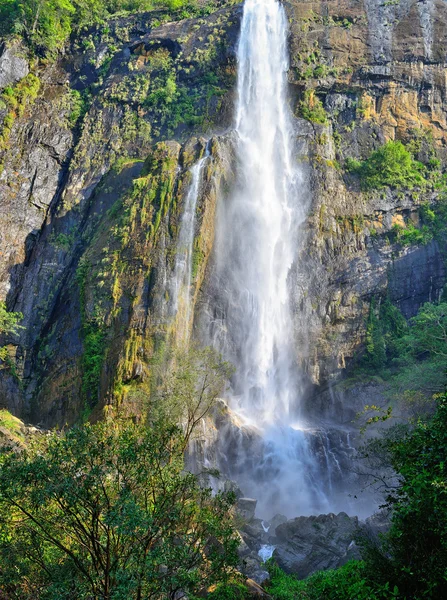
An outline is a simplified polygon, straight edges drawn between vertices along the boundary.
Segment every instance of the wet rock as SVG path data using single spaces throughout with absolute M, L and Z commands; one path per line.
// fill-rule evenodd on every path
M 286 516 L 281 514 L 276 514 L 271 520 L 268 524 L 269 528 L 268 532 L 270 536 L 274 536 L 276 532 L 276 528 L 280 525 L 284 523 L 288 520 Z
M 357 552 L 353 543 L 360 526 L 357 517 L 351 517 L 342 512 L 337 515 L 333 514 L 305 517 L 299 517 L 276 527 L 277 545 L 273 556 L 278 563 L 286 572 L 295 574 L 300 578 L 304 578 L 316 571 L 339 567 L 349 559 L 358 557 Z
M 256 508 L 257 500 L 250 498 L 239 498 L 237 505 L 237 510 L 239 514 L 245 521 L 249 522 L 253 520 L 254 518 Z
M 365 521 L 364 528 L 365 534 L 369 536 L 377 539 L 380 535 L 385 533 L 389 530 L 391 523 L 391 514 L 389 510 L 382 510 L 375 513 L 369 517 Z
M 251 552 L 250 548 L 245 541 L 242 535 L 238 532 L 237 534 L 240 540 L 240 543 L 238 547 L 238 554 L 240 558 L 244 558 L 248 556 Z
M 257 582 L 250 578 L 248 578 L 245 583 L 248 589 L 248 594 L 249 592 L 250 597 L 257 598 L 271 599 L 271 597 Z

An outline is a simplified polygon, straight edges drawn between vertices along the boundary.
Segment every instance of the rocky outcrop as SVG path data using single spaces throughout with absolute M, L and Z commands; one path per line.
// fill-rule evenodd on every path
M 75 45 L 62 61 L 38 71 L 42 88 L 34 104 L 28 103 L 13 124 L 4 150 L 0 145 L 0 162 L 4 164 L 0 179 L 1 218 L 0 297 L 7 299 L 9 309 L 24 312 L 21 338 L 7 339 L 14 370 L 3 368 L 0 383 L 0 402 L 17 413 L 50 425 L 74 422 L 86 404 L 94 405 L 100 396 L 99 407 L 114 398 L 117 370 L 126 382 L 141 371 L 141 352 L 135 353 L 142 321 L 148 324 L 146 361 L 166 336 L 168 326 L 158 293 L 172 264 L 182 199 L 188 184 L 188 169 L 197 157 L 196 139 L 181 151 L 178 142 L 165 147 L 174 149 L 171 184 L 165 204 L 163 191 L 158 205 L 142 225 L 152 223 L 158 242 L 154 245 L 153 235 L 140 231 L 157 254 L 151 254 L 142 272 L 134 255 L 135 266 L 125 285 L 116 273 L 107 286 L 110 300 L 105 302 L 98 322 L 97 291 L 83 290 L 79 267 L 87 261 L 110 260 L 97 243 L 110 243 L 100 228 L 120 229 L 118 209 L 112 219 L 105 213 L 130 190 L 156 140 L 172 136 L 185 140 L 195 132 L 225 127 L 234 78 L 234 55 L 240 7 L 221 8 L 205 18 L 166 23 L 166 14 L 154 12 L 114 20 L 106 31 L 101 28 L 87 31 L 83 47 Z M 120 285 L 128 292 L 146 295 L 143 304 L 128 302 L 117 322 L 118 340 L 108 354 L 107 373 L 100 374 L 97 360 L 90 368 L 98 368 L 92 390 L 88 391 L 88 334 L 102 340 L 100 328 L 111 323 L 122 309 L 116 298 Z M 213 237 L 213 205 L 220 176 L 209 172 L 211 202 L 202 199 L 195 252 L 203 257 L 197 265 L 196 288 L 200 286 Z M 86 278 L 91 287 L 104 285 L 95 275 L 109 271 L 97 269 Z M 140 257 L 144 247 L 136 234 L 132 248 Z M 100 355 L 107 351 L 101 343 Z
M 358 553 L 351 551 L 355 544 L 354 538 L 358 530 L 358 519 L 354 517 L 349 517 L 344 512 L 337 515 L 332 514 L 308 517 L 299 517 L 277 527 L 275 531 L 278 543 L 273 555 L 279 565 L 288 573 L 294 573 L 301 579 L 318 570 L 324 570 L 340 566 L 350 559 L 358 557 Z
M 293 104 L 297 116 L 303 114 L 303 103 L 314 97 L 321 101 L 325 122 L 297 123 L 298 138 L 302 142 L 296 151 L 308 158 L 308 193 L 311 197 L 310 215 L 294 277 L 297 353 L 312 382 L 323 387 L 332 382 L 362 351 L 366 317 L 372 297 L 389 296 L 408 318 L 414 315 L 423 302 L 438 299 L 446 280 L 444 250 L 436 242 L 423 246 L 401 247 L 389 235 L 393 225 L 408 222 L 418 223 L 421 202 L 436 203 L 436 194 L 390 190 L 363 192 L 343 168 L 346 157 L 363 159 L 387 140 L 400 139 L 408 142 L 418 132 L 428 136 L 432 150 L 444 165 L 447 151 L 447 116 L 445 98 L 445 49 L 447 42 L 447 13 L 441 2 L 420 3 L 415 0 L 387 3 L 335 0 L 322 4 L 290 1 L 285 3 L 291 25 L 291 65 L 289 76 Z M 422 146 L 418 158 L 425 160 Z
M 4 43 L 0 45 L 0 91 L 4 89 L 5 87 L 13 85 L 25 77 L 29 72 L 29 67 L 26 55 L 26 51 L 17 44 L 13 45 L 8 45 Z
M 303 579 L 318 571 L 336 568 L 353 559 L 359 559 L 361 555 L 360 546 L 363 540 L 374 542 L 389 529 L 391 515 L 383 511 L 374 514 L 363 522 L 342 512 L 336 515 L 332 513 L 315 516 L 294 518 L 290 520 L 284 519 L 279 515 L 275 516 L 270 523 L 257 521 L 242 526 L 240 532 L 242 539 L 240 551 L 242 572 L 262 584 L 268 577 L 263 560 L 272 556 L 279 566 L 285 571 Z

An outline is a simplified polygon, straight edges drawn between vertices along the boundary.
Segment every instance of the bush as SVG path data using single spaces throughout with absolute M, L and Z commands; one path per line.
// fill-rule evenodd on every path
M 411 189 L 416 186 L 423 186 L 426 181 L 424 175 L 424 166 L 413 158 L 411 154 L 400 141 L 390 141 L 373 152 L 368 159 L 362 162 L 356 161 L 353 159 L 347 159 L 347 169 L 357 174 L 361 180 L 361 184 L 364 189 L 381 189 L 387 187 Z
M 3 0 L 0 4 L 0 37 L 18 33 L 33 50 L 41 50 L 46 53 L 55 53 L 64 45 L 72 31 L 87 26 L 100 23 L 115 14 L 125 12 L 135 12 L 160 8 L 174 11 L 191 6 L 194 2 L 189 0 L 47 0 Z
M 433 418 L 427 422 L 419 421 L 414 428 L 401 436 L 389 436 L 385 442 L 391 461 L 391 465 L 399 475 L 401 485 L 396 489 L 390 489 L 387 499 L 387 506 L 393 510 L 391 529 L 380 544 L 366 546 L 364 553 L 366 572 L 379 585 L 386 581 L 394 581 L 405 599 L 436 598 L 447 598 L 447 473 L 445 462 L 447 443 L 447 393 L 438 398 L 438 408 Z
M 360 561 L 352 561 L 337 570 L 320 571 L 303 580 L 299 580 L 292 575 L 287 575 L 273 562 L 269 562 L 268 566 L 271 578 L 268 587 L 268 591 L 275 600 L 389 600 L 400 597 L 397 588 L 387 583 L 383 584 L 375 584 L 367 578 L 364 563 Z
M 17 334 L 20 329 L 23 329 L 23 327 L 19 325 L 19 321 L 23 318 L 23 314 L 18 312 L 11 312 L 7 310 L 5 302 L 0 301 L 0 335 L 4 335 Z M 0 360 L 6 361 L 8 357 L 8 352 L 6 347 L 0 346 Z
M 306 90 L 303 99 L 299 104 L 299 114 L 305 119 L 315 123 L 323 124 L 327 124 L 327 116 L 323 104 L 313 90 Z
M 420 228 L 415 227 L 414 223 L 408 223 L 405 227 L 398 224 L 395 224 L 392 229 L 397 242 L 404 246 L 417 245 L 424 245 L 430 242 L 433 238 L 433 234 L 428 225 L 424 225 Z

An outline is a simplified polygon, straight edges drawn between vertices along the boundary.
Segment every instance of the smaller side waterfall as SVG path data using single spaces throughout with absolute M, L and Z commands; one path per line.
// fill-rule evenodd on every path
M 179 342 L 187 342 L 190 334 L 192 314 L 191 291 L 193 260 L 193 251 L 196 220 L 196 212 L 204 167 L 210 156 L 209 148 L 207 144 L 204 156 L 190 168 L 191 182 L 185 200 L 177 243 L 175 263 L 170 294 L 170 314 L 177 319 L 177 336 Z

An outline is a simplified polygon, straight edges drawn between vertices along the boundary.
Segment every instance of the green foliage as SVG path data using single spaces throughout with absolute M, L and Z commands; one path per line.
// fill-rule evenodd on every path
M 203 348 L 194 345 L 190 348 L 181 348 L 175 351 L 171 357 L 169 366 L 160 365 L 154 369 L 158 380 L 158 385 L 150 408 L 151 414 L 150 418 L 162 419 L 171 422 L 182 423 L 186 443 L 188 443 L 193 432 L 215 403 L 218 397 L 222 397 L 233 370 L 231 365 L 227 362 L 211 347 Z
M 366 348 L 365 357 L 368 363 L 374 368 L 380 368 L 385 363 L 386 357 L 386 352 L 385 343 L 381 326 L 379 324 L 379 318 L 375 306 L 374 300 L 371 300 L 370 308 L 366 330 Z
M 87 112 L 90 104 L 90 99 L 88 94 L 80 92 L 76 90 L 70 90 L 70 112 L 68 118 L 70 125 L 73 127 L 77 125 L 79 121 L 81 121 Z
M 447 474 L 445 462 L 447 443 L 447 394 L 438 396 L 438 406 L 435 415 L 428 422 L 418 421 L 414 427 L 402 435 L 388 437 L 385 442 L 392 466 L 399 475 L 401 485 L 388 493 L 387 504 L 393 510 L 391 530 L 379 544 L 367 544 L 364 552 L 368 574 L 377 582 L 392 581 L 397 585 L 403 597 L 409 599 L 432 598 L 445 598 L 447 593 Z
M 14 334 L 18 332 L 21 327 L 19 324 L 19 322 L 23 317 L 22 313 L 14 312 L 9 312 L 6 308 L 6 303 L 0 300 L 0 334 Z
M 419 309 L 418 314 L 407 323 L 397 307 L 385 300 L 378 307 L 372 301 L 367 323 L 366 350 L 357 370 L 365 375 L 378 374 L 389 383 L 394 394 L 400 397 L 405 393 L 421 392 L 430 395 L 443 389 L 447 376 L 447 353 L 445 349 L 447 342 L 447 303 L 426 303 Z
M 374 297 L 371 301 L 366 330 L 366 351 L 362 361 L 362 365 L 370 369 L 377 370 L 384 366 L 389 359 L 395 357 L 398 352 L 396 345 L 396 341 L 404 334 L 408 327 L 405 319 L 397 307 L 392 304 L 387 297 L 377 308 Z
M 305 119 L 315 123 L 323 124 L 327 124 L 327 115 L 321 100 L 316 95 L 314 90 L 306 90 L 303 99 L 299 104 L 299 114 Z
M 196 476 L 184 471 L 183 453 L 184 439 L 179 428 L 160 422 L 153 428 L 117 421 L 74 428 L 64 435 L 55 433 L 44 437 L 19 453 L 10 452 L 2 456 L 0 475 L 0 588 L 9 597 L 24 600 L 57 600 L 81 598 L 125 600 L 174 598 L 178 589 L 189 595 L 196 594 L 205 586 L 226 582 L 238 560 L 237 552 L 238 540 L 234 533 L 231 514 L 234 495 L 213 494 L 199 486 Z
M 104 323 L 95 315 L 89 318 L 87 314 L 86 308 L 85 287 L 90 268 L 88 261 L 81 260 L 76 273 L 81 307 L 82 333 L 83 343 L 84 349 L 82 357 L 82 389 L 84 398 L 89 406 L 93 406 L 96 402 L 98 395 L 101 375 L 106 355 L 106 334 Z
M 383 584 L 376 584 L 367 577 L 364 563 L 360 561 L 352 561 L 337 570 L 320 571 L 303 580 L 299 580 L 292 575 L 286 575 L 273 561 L 269 561 L 268 566 L 270 577 L 268 585 L 268 591 L 275 600 L 388 600 L 400 598 L 397 586 L 391 586 L 387 581 Z
M 3 105 L 7 111 L 0 129 L 0 151 L 8 148 L 8 143 L 12 128 L 16 118 L 22 116 L 27 106 L 33 103 L 37 96 L 40 89 L 40 79 L 35 75 L 30 73 L 21 80 L 13 87 L 6 87 L 0 96 L 0 109 Z
M 417 245 L 424 245 L 430 242 L 433 238 L 433 234 L 428 225 L 424 225 L 420 228 L 415 227 L 415 225 L 410 222 L 406 227 L 396 224 L 391 228 L 397 242 L 404 246 Z
M 23 318 L 23 314 L 19 312 L 10 312 L 7 310 L 5 302 L 0 301 L 0 335 L 6 335 L 17 334 L 22 327 L 19 325 L 19 321 Z M 0 361 L 7 361 L 8 356 L 8 352 L 6 347 L 0 347 Z
M 412 154 L 407 149 L 400 141 L 390 141 L 373 152 L 368 159 L 362 162 L 357 161 L 354 159 L 348 159 L 346 163 L 347 169 L 356 174 L 360 177 L 362 187 L 365 189 L 381 189 L 387 187 L 411 189 L 416 186 L 423 187 L 426 181 L 424 171 L 424 166 L 413 158 Z
M 16 34 L 22 36 L 31 49 L 53 54 L 62 48 L 72 31 L 103 22 L 114 15 L 125 13 L 131 13 L 159 8 L 171 11 L 179 11 L 192 8 L 196 5 L 193 0 L 3 0 L 0 4 L 0 37 Z
M 0 409 L 0 427 L 6 428 L 8 431 L 19 436 L 22 424 L 20 420 L 14 416 L 8 411 L 4 409 Z
M 66 251 L 70 250 L 75 241 L 75 237 L 73 233 L 67 234 L 61 233 L 56 236 L 50 236 L 50 243 L 57 248 L 62 249 Z

